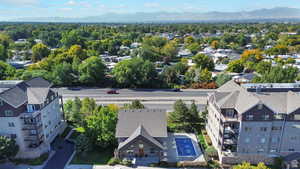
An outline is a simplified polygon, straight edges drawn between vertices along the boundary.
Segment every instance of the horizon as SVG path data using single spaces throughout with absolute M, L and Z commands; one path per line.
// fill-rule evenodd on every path
M 269 9 L 281 7 L 294 8 L 300 8 L 299 0 L 291 0 L 287 1 L 281 0 L 263 0 L 258 2 L 239 0 L 230 0 L 225 2 L 220 0 L 211 1 L 207 0 L 196 0 L 198 1 L 188 0 L 183 1 L 177 0 L 165 0 L 161 1 L 157 0 L 126 0 L 128 1 L 120 0 L 114 0 L 113 2 L 108 0 L 63 0 L 59 1 L 55 0 L 51 1 L 41 0 L 0 0 L 1 5 L 0 8 L 0 20 L 8 20 L 21 18 L 44 17 L 53 17 L 76 18 L 95 16 L 100 16 L 104 14 L 111 13 L 124 14 L 141 13 L 169 12 L 167 13 L 195 13 L 218 12 L 240 12 L 257 10 L 262 9 Z

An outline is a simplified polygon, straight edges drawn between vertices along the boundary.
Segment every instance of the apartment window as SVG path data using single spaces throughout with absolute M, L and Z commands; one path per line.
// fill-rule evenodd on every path
M 265 120 L 269 120 L 270 118 L 270 116 L 268 115 L 264 115 L 263 119 Z
M 258 152 L 259 153 L 264 152 L 264 149 L 258 149 L 257 153 Z
M 276 149 L 272 149 L 271 148 L 270 153 L 274 153 L 278 151 Z
M 12 134 L 10 135 L 11 139 L 16 139 L 17 137 L 17 135 L 16 134 Z
M 10 127 L 15 127 L 15 124 L 13 122 L 9 122 L 8 125 Z
M 0 101 L 0 106 L 3 106 L 4 104 L 4 103 L 1 99 Z
M 277 137 L 272 137 L 271 142 L 274 143 L 278 143 L 279 142 L 279 138 Z
M 273 126 L 272 129 L 272 131 L 279 131 L 283 128 L 280 126 Z
M 252 115 L 246 115 L 246 119 L 249 120 L 253 120 L 254 116 Z
M 277 115 L 274 115 L 274 119 L 279 120 L 283 120 L 283 115 L 279 114 L 275 114 Z
M 288 151 L 292 152 L 296 151 L 292 148 L 288 149 Z
M 252 128 L 250 127 L 245 127 L 245 130 L 246 132 L 251 131 Z
M 294 141 L 297 140 L 297 136 L 291 136 L 290 139 Z
M 261 138 L 260 142 L 263 143 L 267 142 L 266 141 L 266 139 L 265 138 Z
M 300 120 L 300 115 L 294 115 L 294 120 Z
M 155 148 L 151 148 L 150 151 L 151 154 L 154 154 L 155 152 Z
M 250 138 L 246 138 L 245 141 L 245 143 L 249 143 L 250 142 Z
M 260 131 L 266 132 L 267 131 L 267 127 L 260 127 Z
M 9 117 L 14 115 L 12 114 L 14 114 L 12 110 L 5 110 L 4 114 L 6 114 L 4 115 Z

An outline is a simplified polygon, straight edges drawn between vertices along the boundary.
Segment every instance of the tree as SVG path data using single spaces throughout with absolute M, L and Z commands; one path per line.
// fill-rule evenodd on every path
M 117 111 L 113 110 L 108 107 L 102 107 L 100 106 L 95 109 L 93 115 L 86 117 L 86 122 L 85 131 L 87 136 L 92 144 L 105 148 L 109 146 L 113 145 L 116 143 L 115 136 L 115 132 L 117 120 Z
M 297 68 L 289 66 L 284 68 L 285 67 L 279 66 L 275 66 L 270 69 L 270 71 L 265 73 L 260 76 L 256 76 L 253 80 L 253 82 L 258 83 L 294 83 L 299 73 Z
M 72 117 L 71 118 L 72 114 L 72 107 L 73 101 L 72 100 L 68 100 L 64 103 L 63 108 L 65 116 L 65 119 L 68 121 L 70 121 Z
M 192 128 L 196 130 L 200 130 L 201 125 L 200 123 L 200 119 L 199 112 L 197 106 L 194 101 L 193 101 L 187 115 L 187 121 L 189 121 Z
M 220 44 L 219 41 L 215 40 L 211 42 L 211 46 L 213 49 L 217 49 L 220 48 Z
M 95 56 L 93 57 L 91 57 L 85 60 L 80 64 L 78 69 L 79 75 L 79 80 L 81 83 L 90 84 L 98 84 L 104 80 L 104 76 L 105 66 L 100 58 L 99 58 Z
M 32 58 L 31 58 L 33 62 L 36 62 L 41 60 L 46 57 L 50 54 L 50 51 L 47 46 L 41 43 L 39 43 L 35 45 L 32 48 Z
M 222 74 L 218 74 L 216 77 L 216 80 L 215 81 L 218 87 L 222 86 L 222 85 L 231 80 L 231 76 L 225 73 L 220 73 Z
M 72 108 L 71 110 L 72 114 L 70 116 L 70 121 L 74 123 L 77 127 L 82 127 L 83 125 L 83 120 L 84 122 L 83 116 L 80 111 L 81 107 L 82 103 L 81 105 L 81 100 L 77 97 L 76 96 L 72 104 Z
M 198 52 L 201 48 L 201 46 L 197 43 L 191 43 L 193 44 L 189 44 L 189 45 L 185 47 L 190 50 L 194 55 L 198 53 Z
M 241 164 L 233 166 L 233 169 L 270 169 L 270 168 L 266 166 L 263 162 L 260 162 L 257 166 L 251 165 L 251 164 L 247 162 L 244 162 Z
M 255 69 L 257 73 L 264 74 L 270 71 L 271 67 L 272 67 L 272 63 L 270 62 L 262 61 L 257 64 Z
M 241 60 L 236 60 L 229 62 L 228 66 L 227 71 L 232 72 L 239 73 L 243 72 L 244 68 L 244 66 Z
M 74 59 L 79 59 L 77 60 L 82 61 L 86 59 L 88 58 L 86 57 L 88 57 L 86 52 L 83 48 L 82 50 L 82 46 L 78 45 L 72 45 L 68 51 L 68 56 L 73 59 L 74 62 Z
M 202 70 L 201 70 L 199 75 L 200 77 L 199 78 L 200 82 L 205 83 L 211 82 L 212 80 L 212 73 L 206 68 Z
M 63 33 L 62 36 L 61 42 L 65 48 L 69 48 L 73 45 L 79 45 L 83 46 L 84 45 L 84 41 L 83 39 L 77 30 L 71 30 L 73 31 Z
M 193 58 L 194 63 L 195 61 L 196 67 L 196 68 L 203 69 L 208 69 L 209 71 L 213 71 L 214 69 L 214 62 L 209 56 L 202 54 L 197 54 L 199 55 L 195 55 Z
M 80 134 L 80 135 L 76 137 L 75 142 L 76 152 L 80 154 L 84 154 L 82 155 L 85 156 L 85 154 L 89 151 L 91 147 L 89 142 L 89 138 L 85 135 L 84 134 Z
M 93 112 L 97 106 L 96 101 L 93 99 L 88 98 L 84 98 L 81 102 L 80 114 L 84 116 L 88 116 L 93 114 Z
M 170 58 L 175 58 L 178 52 L 177 48 L 178 44 L 174 41 L 171 41 L 167 43 L 162 49 L 162 53 L 163 53 L 165 57 Z
M 133 88 L 140 87 L 153 87 L 155 84 L 155 80 L 157 77 L 157 72 L 156 72 L 154 64 L 149 61 L 144 61 L 143 59 L 139 58 L 132 58 L 134 59 L 126 60 L 122 61 L 117 64 L 113 70 L 112 73 L 117 82 L 124 87 L 135 87 Z
M 9 159 L 15 157 L 19 150 L 19 149 L 18 145 L 17 145 L 15 140 L 4 136 L 0 136 L 0 159 Z
M 16 69 L 10 65 L 2 61 L 0 61 L 0 80 L 8 80 L 14 76 Z
M 164 71 L 162 73 L 163 78 L 165 83 L 169 85 L 170 87 L 170 85 L 179 84 L 180 82 L 179 75 L 176 70 L 175 67 L 171 66 L 172 67 L 168 67 L 164 68 Z
M 134 100 L 134 102 L 133 100 L 131 104 L 126 104 L 124 105 L 125 109 L 143 109 L 146 107 L 138 100 Z
M 68 63 L 65 62 L 54 66 L 53 70 L 52 68 L 52 73 L 51 78 L 53 83 L 57 85 L 67 86 L 72 85 L 75 81 L 76 83 L 76 77 L 72 68 L 72 65 Z
M 263 59 L 263 55 L 261 51 L 257 49 L 253 49 L 255 50 L 245 50 L 241 56 L 241 60 L 244 64 L 245 63 L 249 61 L 252 62 L 257 63 Z

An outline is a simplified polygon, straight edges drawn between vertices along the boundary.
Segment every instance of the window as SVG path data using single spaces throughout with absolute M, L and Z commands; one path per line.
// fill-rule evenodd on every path
M 267 127 L 260 127 L 260 131 L 266 132 L 267 131 Z
M 142 149 L 144 148 L 144 145 L 143 144 L 139 144 L 139 148 Z
M 4 103 L 1 99 L 0 101 L 0 106 L 3 106 L 4 104 Z
M 9 110 L 5 110 L 4 114 L 5 112 L 5 116 L 9 116 L 7 117 L 13 116 L 14 112 L 13 114 L 13 111 Z
M 254 116 L 252 115 L 246 115 L 246 119 L 249 120 L 253 120 Z
M 266 139 L 265 138 L 261 138 L 260 142 L 263 143 L 267 142 L 266 141 Z
M 263 109 L 263 104 L 259 104 L 258 107 L 259 110 Z
M 249 143 L 250 142 L 250 138 L 246 138 L 245 141 L 245 143 Z
M 273 126 L 272 129 L 272 131 L 278 131 L 282 129 L 282 127 L 280 126 Z
M 11 139 L 16 139 L 17 137 L 17 135 L 16 134 L 12 134 L 10 135 Z
M 15 127 L 15 124 L 13 122 L 9 122 L 8 125 L 10 127 Z
M 294 120 L 300 120 L 300 115 L 296 114 L 298 115 L 294 115 Z
M 294 141 L 297 140 L 297 136 L 291 136 L 290 139 Z
M 276 138 L 277 137 L 272 137 L 271 142 L 274 143 L 278 143 L 279 142 L 279 138 L 278 137 Z
M 291 152 L 295 151 L 293 148 L 291 148 L 289 149 L 287 150 Z
M 271 148 L 270 153 L 274 153 L 278 151 L 276 149 L 272 149 Z
M 264 152 L 264 149 L 258 149 L 257 153 L 258 151 L 258 153 L 263 152 Z
M 270 118 L 270 116 L 268 115 L 264 115 L 263 119 L 265 120 L 269 120 Z
M 279 114 L 275 114 L 277 115 L 274 115 L 274 119 L 278 120 L 282 120 L 283 119 L 283 115 Z
M 150 151 L 151 154 L 154 154 L 155 152 L 155 148 L 151 148 Z
M 245 131 L 247 132 L 252 130 L 251 129 L 250 127 L 245 127 Z
M 32 105 L 27 105 L 27 110 L 29 113 L 34 111 L 34 106 Z

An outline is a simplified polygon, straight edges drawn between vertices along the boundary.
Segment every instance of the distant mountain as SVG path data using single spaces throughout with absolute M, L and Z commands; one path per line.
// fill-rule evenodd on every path
M 177 12 L 166 12 L 144 13 L 143 12 L 133 13 L 120 14 L 114 13 L 109 13 L 98 16 L 85 17 L 79 18 L 50 17 L 22 18 L 16 19 L 10 21 L 33 22 L 70 22 L 93 23 L 126 23 L 149 22 L 207 22 L 230 21 L 242 21 L 253 20 L 257 21 L 266 20 L 279 20 L 283 21 L 288 20 L 300 20 L 300 9 L 294 8 L 280 7 L 269 9 L 262 9 L 250 11 L 232 12 L 209 12 L 205 13 L 189 12 L 175 13 Z

